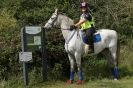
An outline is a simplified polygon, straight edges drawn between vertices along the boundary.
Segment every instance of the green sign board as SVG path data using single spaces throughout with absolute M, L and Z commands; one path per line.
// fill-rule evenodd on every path
M 22 36 L 23 40 L 24 43 L 22 44 L 26 44 L 24 46 L 26 47 L 26 51 L 36 51 L 41 50 L 42 46 L 42 42 L 43 36 L 42 37 L 43 33 L 43 29 L 39 26 L 26 26 L 23 30 L 23 38 Z
M 46 54 L 46 50 L 44 44 L 45 46 L 45 31 L 42 27 L 38 26 L 26 26 L 22 28 L 21 31 L 21 40 L 22 48 L 22 52 L 19 53 L 19 59 L 21 63 L 22 61 L 23 65 L 23 74 L 24 84 L 27 85 L 28 85 L 28 63 L 32 61 L 32 52 L 36 51 L 40 51 L 42 54 L 41 53 L 42 63 L 42 76 L 43 80 L 46 80 L 47 78 L 47 61 Z

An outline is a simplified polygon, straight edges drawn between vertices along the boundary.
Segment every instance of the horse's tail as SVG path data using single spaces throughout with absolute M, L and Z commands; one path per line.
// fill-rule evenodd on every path
M 117 50 L 116 55 L 117 53 L 116 57 L 117 65 L 118 67 L 119 61 L 120 49 L 120 40 L 118 38 L 117 43 Z

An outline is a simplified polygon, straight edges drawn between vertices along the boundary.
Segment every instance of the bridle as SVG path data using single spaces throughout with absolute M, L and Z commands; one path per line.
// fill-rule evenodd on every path
M 52 17 L 50 18 L 52 21 L 53 22 L 48 22 L 49 25 L 52 25 L 50 26 L 58 29 L 61 29 L 57 27 L 54 27 L 54 22 L 57 20 L 58 16 L 60 13 L 58 12 L 59 13 L 54 13 L 52 14 L 56 16 L 53 18 Z M 69 30 L 71 29 L 60 28 L 63 30 Z
M 53 27 L 54 26 L 54 22 L 57 20 L 58 14 L 54 13 L 53 15 L 57 16 L 53 18 L 49 18 L 53 21 L 51 22 L 49 22 L 47 23 Z M 53 19 L 55 20 L 52 20 Z

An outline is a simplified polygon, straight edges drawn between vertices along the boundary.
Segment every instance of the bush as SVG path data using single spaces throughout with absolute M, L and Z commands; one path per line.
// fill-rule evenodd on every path
M 0 79 L 7 78 L 9 73 L 9 75 L 16 73 L 14 72 L 19 72 L 17 71 L 21 68 L 20 67 L 18 63 L 18 58 L 19 42 L 20 42 L 19 39 L 20 39 L 19 36 L 19 32 L 17 24 L 17 20 L 13 18 L 10 14 L 10 11 L 8 14 L 8 11 L 4 10 L 0 13 L 0 36 L 1 34 L 0 41 L 0 57 L 1 55 L 0 60 Z

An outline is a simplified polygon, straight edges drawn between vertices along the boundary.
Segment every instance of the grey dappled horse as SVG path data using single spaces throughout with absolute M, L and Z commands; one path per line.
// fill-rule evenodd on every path
M 70 63 L 70 77 L 68 81 L 68 83 L 72 83 L 72 81 L 74 78 L 74 59 L 76 59 L 76 62 L 78 70 L 78 79 L 77 83 L 80 84 L 82 83 L 83 77 L 81 69 L 81 57 L 86 54 L 87 54 L 88 46 L 88 45 L 83 42 L 82 39 L 80 32 L 82 32 L 77 29 L 72 31 L 68 30 L 70 29 L 70 25 L 72 25 L 74 24 L 73 20 L 68 17 L 65 15 L 58 13 L 57 8 L 54 13 L 53 13 L 51 17 L 45 25 L 44 28 L 49 29 L 52 27 L 56 26 L 60 27 L 61 30 L 64 38 L 65 40 L 65 49 L 68 54 L 69 59 Z M 117 59 L 118 52 L 117 41 L 118 39 L 116 31 L 107 29 L 100 29 L 102 30 L 98 30 L 95 34 L 100 34 L 101 36 L 101 41 L 97 42 L 94 43 L 94 55 L 95 55 L 101 52 L 105 55 L 106 55 L 106 57 L 111 66 L 113 66 L 113 70 L 114 80 L 117 80 L 118 76 Z

